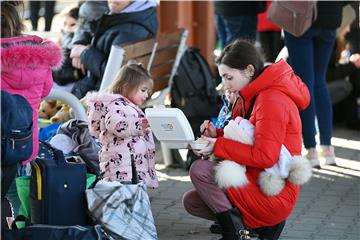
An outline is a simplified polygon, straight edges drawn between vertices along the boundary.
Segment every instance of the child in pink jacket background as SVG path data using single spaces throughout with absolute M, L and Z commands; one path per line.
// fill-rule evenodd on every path
M 54 43 L 44 40 L 38 36 L 22 35 L 24 28 L 21 17 L 24 4 L 22 1 L 1 1 L 1 90 L 14 94 L 22 95 L 31 105 L 33 112 L 33 151 L 31 155 L 27 160 L 22 162 L 24 165 L 33 160 L 38 153 L 39 146 L 38 135 L 38 112 L 41 99 L 48 95 L 51 89 L 53 83 L 52 74 L 52 70 L 60 66 L 62 57 L 61 49 Z M 2 203 L 8 200 L 10 201 L 13 209 L 14 216 L 17 215 L 20 204 L 18 197 L 14 180 L 18 170 L 23 174 L 23 169 L 26 170 L 26 166 L 19 167 L 17 164 L 6 168 L 2 166 L 1 191 Z
M 98 139 L 101 145 L 101 149 L 99 154 L 100 168 L 104 180 L 115 181 L 130 182 L 132 177 L 131 158 L 134 159 L 138 175 L 138 179 L 144 181 L 148 187 L 154 188 L 158 187 L 158 182 L 155 170 L 155 146 L 152 133 L 149 127 L 148 122 L 143 111 L 139 108 L 149 96 L 149 92 L 152 88 L 153 82 L 148 71 L 141 66 L 141 64 L 131 63 L 122 67 L 113 84 L 110 89 L 110 93 L 95 93 L 88 95 L 88 109 L 89 127 L 90 133 Z

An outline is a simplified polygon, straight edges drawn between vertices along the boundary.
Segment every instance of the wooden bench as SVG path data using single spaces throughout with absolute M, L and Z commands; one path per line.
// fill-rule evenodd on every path
M 157 39 L 157 45 L 155 54 L 154 59 L 150 68 L 150 72 L 152 77 L 154 81 L 154 86 L 153 93 L 149 100 L 146 102 L 144 107 L 149 107 L 159 105 L 163 105 L 166 97 L 170 92 L 170 90 L 173 84 L 173 79 L 176 73 L 182 56 L 186 49 L 186 42 L 188 35 L 188 31 L 185 29 L 181 29 L 173 33 L 165 34 L 160 35 Z

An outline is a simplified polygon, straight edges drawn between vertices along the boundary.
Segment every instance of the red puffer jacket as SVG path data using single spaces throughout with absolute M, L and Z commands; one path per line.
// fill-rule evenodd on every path
M 233 204 L 240 209 L 244 223 L 247 227 L 254 228 L 274 225 L 282 221 L 288 217 L 295 205 L 299 192 L 299 186 L 287 182 L 281 193 L 272 197 L 267 196 L 262 193 L 257 182 L 259 173 L 265 168 L 270 168 L 277 162 L 282 144 L 284 144 L 292 155 L 300 155 L 302 144 L 302 129 L 299 111 L 307 107 L 310 100 L 310 95 L 306 86 L 301 80 L 293 71 L 287 63 L 282 60 L 267 67 L 257 78 L 244 88 L 240 92 L 242 107 L 243 110 L 241 114 L 244 118 L 245 113 L 249 108 L 252 100 L 256 95 L 256 100 L 250 118 L 251 123 L 255 126 L 254 146 L 252 146 L 220 137 L 216 140 L 214 155 L 223 159 L 229 159 L 247 167 L 247 176 L 249 180 L 249 184 L 241 188 L 230 188 L 225 191 Z M 233 114 L 234 119 L 238 114 Z M 233 109 L 239 109 L 239 105 Z

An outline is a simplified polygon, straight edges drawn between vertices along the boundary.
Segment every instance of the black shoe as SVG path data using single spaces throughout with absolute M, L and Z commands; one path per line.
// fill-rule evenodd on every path
M 216 213 L 216 217 L 222 229 L 222 236 L 221 240 L 243 240 L 250 239 L 249 232 L 243 225 L 240 212 L 237 208 L 233 208 L 231 209 L 220 213 Z
M 216 234 L 221 234 L 222 232 L 222 228 L 220 224 L 216 221 L 210 226 L 210 227 L 209 229 L 211 233 Z
M 284 221 L 276 225 L 272 226 L 259 228 L 253 229 L 255 232 L 259 234 L 259 239 L 262 240 L 275 240 L 279 239 L 281 233 L 284 227 L 286 222 Z

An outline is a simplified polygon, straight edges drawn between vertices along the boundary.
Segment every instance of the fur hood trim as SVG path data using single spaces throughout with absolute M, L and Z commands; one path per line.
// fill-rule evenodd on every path
M 43 41 L 40 37 L 30 39 L 26 38 L 23 38 L 28 41 L 14 41 L 10 43 L 6 44 L 6 41 L 2 41 L 1 53 L 1 57 L 2 67 L 13 68 L 22 67 L 26 67 L 37 68 L 42 67 L 55 69 L 60 67 L 62 59 L 62 52 L 60 48 L 54 43 L 50 41 Z

